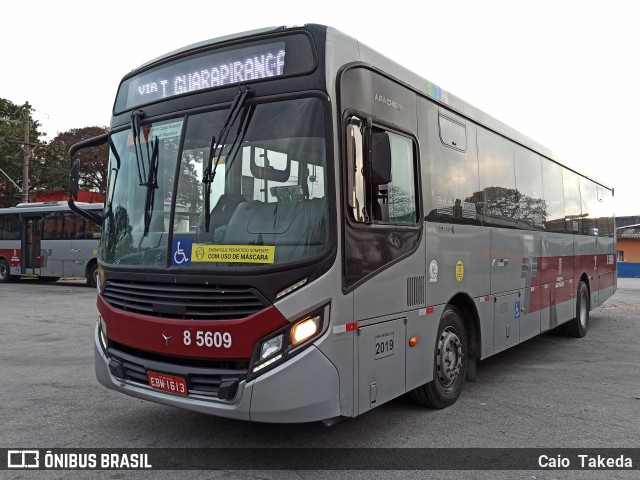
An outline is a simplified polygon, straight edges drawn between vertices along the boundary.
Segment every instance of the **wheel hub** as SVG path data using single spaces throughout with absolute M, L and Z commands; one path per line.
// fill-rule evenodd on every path
M 459 376 L 462 366 L 463 355 L 462 350 L 462 345 L 456 331 L 451 327 L 447 327 L 441 334 L 438 345 L 437 358 L 437 365 L 439 381 L 445 387 L 450 386 L 456 379 Z

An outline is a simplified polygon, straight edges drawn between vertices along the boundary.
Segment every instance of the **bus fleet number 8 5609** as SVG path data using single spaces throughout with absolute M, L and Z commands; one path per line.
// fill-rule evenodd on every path
M 185 346 L 189 346 L 193 342 L 195 346 L 199 347 L 218 348 L 231 348 L 232 344 L 232 335 L 228 332 L 220 333 L 222 332 L 198 331 L 195 332 L 195 340 L 192 336 L 192 332 L 189 330 L 184 330 L 183 335 L 183 342 Z

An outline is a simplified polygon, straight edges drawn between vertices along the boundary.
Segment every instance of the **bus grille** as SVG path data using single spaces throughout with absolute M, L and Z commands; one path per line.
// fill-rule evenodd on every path
M 171 363 L 164 363 L 162 356 L 143 352 L 138 352 L 125 346 L 116 344 L 118 348 L 109 348 L 110 369 L 113 361 L 118 369 L 112 372 L 119 378 L 141 385 L 148 386 L 148 371 L 162 372 L 182 377 L 186 380 L 189 395 L 196 395 L 227 400 L 233 399 L 236 395 L 239 383 L 246 379 L 248 361 L 228 361 L 224 362 L 204 361 L 199 363 L 218 363 L 219 365 L 211 367 L 194 367 L 188 359 L 183 359 L 185 364 L 180 364 L 180 359 L 176 358 L 171 359 Z
M 147 282 L 130 282 L 118 280 L 108 280 L 105 285 L 103 296 L 106 302 L 113 307 L 130 312 L 163 318 L 207 320 L 245 318 L 265 308 L 269 303 L 255 290 L 248 287 L 193 284 L 166 284 Z

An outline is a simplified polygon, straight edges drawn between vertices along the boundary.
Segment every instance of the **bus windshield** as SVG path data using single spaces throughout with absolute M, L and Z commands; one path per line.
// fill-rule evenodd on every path
M 106 264 L 219 268 L 258 267 L 308 260 L 323 253 L 328 246 L 327 223 L 327 173 L 324 112 L 321 100 L 316 97 L 263 103 L 246 102 L 239 113 L 227 127 L 228 134 L 220 138 L 229 117 L 229 109 L 214 110 L 140 125 L 140 133 L 134 135 L 131 129 L 112 134 L 101 260 Z

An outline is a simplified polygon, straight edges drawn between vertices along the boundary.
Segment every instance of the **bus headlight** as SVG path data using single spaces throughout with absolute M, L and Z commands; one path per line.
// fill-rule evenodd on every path
M 323 332 L 323 314 L 325 307 L 323 307 L 318 310 L 289 325 L 275 334 L 259 342 L 257 347 L 254 351 L 254 357 L 251 363 L 248 379 L 249 380 L 257 376 L 285 361 L 290 357 L 301 351 Z
M 284 335 L 282 334 L 277 336 L 263 342 L 261 348 L 259 361 L 261 362 L 269 358 L 282 350 L 283 340 Z
M 321 315 L 317 315 L 313 317 L 306 318 L 298 322 L 291 327 L 290 342 L 291 346 L 297 346 L 315 335 L 319 330 L 321 322 Z

